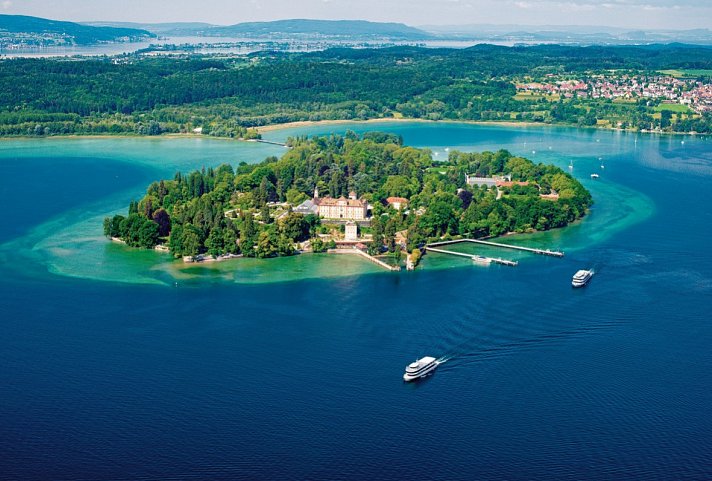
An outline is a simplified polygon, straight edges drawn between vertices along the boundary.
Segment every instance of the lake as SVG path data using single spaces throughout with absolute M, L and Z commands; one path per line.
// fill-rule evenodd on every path
M 246 55 L 255 52 L 277 50 L 289 52 L 302 52 L 317 51 L 335 47 L 360 48 L 366 47 L 378 48 L 384 45 L 421 46 L 429 48 L 465 48 L 484 43 L 495 45 L 509 46 L 535 43 L 530 41 L 496 40 L 475 39 L 471 40 L 432 40 L 416 41 L 388 40 L 372 40 L 308 39 L 296 38 L 287 36 L 271 38 L 182 36 L 156 38 L 137 42 L 120 42 L 83 45 L 14 48 L 0 48 L 0 57 L 11 58 L 43 58 L 81 56 L 90 57 L 110 56 L 131 54 L 153 46 L 179 46 L 186 49 L 169 50 L 166 54 L 183 54 L 187 52 L 203 54 L 233 54 Z M 540 41 L 535 44 L 549 43 Z
M 562 259 L 499 251 L 496 255 L 519 260 L 518 267 L 473 265 L 469 260 L 428 253 L 417 272 L 390 273 L 354 257 L 307 255 L 262 261 L 239 259 L 214 265 L 185 268 L 162 254 L 130 250 L 101 237 L 102 218 L 124 210 L 155 179 L 219 163 L 256 162 L 285 149 L 272 145 L 197 138 L 175 139 L 91 138 L 0 141 L 6 219 L 0 226 L 0 414 L 0 471 L 2 479 L 105 480 L 166 479 L 446 479 L 707 479 L 712 477 L 712 349 L 712 258 L 707 250 L 712 234 L 712 143 L 708 137 L 646 135 L 600 130 L 400 122 L 309 126 L 266 133 L 267 140 L 282 141 L 288 136 L 385 130 L 402 135 L 407 145 L 432 148 L 434 158 L 445 158 L 450 150 L 475 151 L 501 149 L 568 169 L 592 192 L 596 203 L 584 221 L 562 230 L 509 238 L 507 242 L 566 251 Z M 423 355 L 450 357 L 433 375 L 417 383 L 402 383 L 404 365 Z M 576 270 L 590 267 L 597 271 L 587 288 L 573 290 L 569 281 Z

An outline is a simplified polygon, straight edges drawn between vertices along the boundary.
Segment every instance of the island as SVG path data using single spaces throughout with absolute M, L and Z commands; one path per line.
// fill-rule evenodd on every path
M 351 249 L 372 256 L 390 254 L 399 263 L 405 251 L 410 255 L 409 262 L 417 264 L 422 248 L 427 242 L 459 238 L 482 238 L 563 227 L 585 216 L 593 201 L 589 192 L 568 173 L 552 165 L 537 164 L 506 151 L 471 153 L 451 151 L 446 161 L 435 161 L 429 150 L 404 146 L 401 136 L 380 132 L 368 132 L 360 136 L 349 130 L 345 135 L 289 138 L 289 150 L 279 159 L 272 156 L 257 164 L 240 163 L 236 168 L 226 164 L 152 182 L 142 199 L 130 203 L 127 216 L 119 214 L 104 219 L 104 234 L 131 247 L 167 249 L 173 256 L 187 261 L 224 259 L 238 255 L 261 258 L 292 255 L 299 252 L 323 252 L 328 249 Z

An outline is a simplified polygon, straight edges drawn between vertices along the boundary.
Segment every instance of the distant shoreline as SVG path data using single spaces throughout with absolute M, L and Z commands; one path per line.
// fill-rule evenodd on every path
M 388 118 L 378 118 L 363 120 L 346 119 L 332 120 L 306 121 L 298 121 L 254 127 L 261 133 L 270 132 L 292 128 L 335 125 L 354 123 L 362 123 L 366 124 L 373 123 L 434 123 L 482 125 L 500 125 L 508 127 L 529 127 L 533 126 L 542 127 L 577 127 L 572 125 L 554 124 L 548 124 L 536 122 L 496 121 L 447 120 L 438 120 L 386 117 Z
M 0 141 L 17 140 L 29 140 L 58 139 L 151 139 L 161 140 L 170 139 L 205 139 L 227 141 L 252 142 L 251 140 L 226 137 L 221 137 L 191 133 L 172 133 L 157 135 L 125 134 L 127 133 L 117 134 L 103 134 L 75 134 L 57 135 L 35 136 L 0 136 Z
M 581 126 L 573 124 L 550 124 L 539 122 L 454 120 L 436 120 L 409 118 L 376 118 L 364 120 L 345 119 L 310 121 L 297 121 L 253 127 L 261 134 L 294 128 L 350 124 L 399 123 L 461 124 L 487 126 L 496 126 L 520 128 L 528 127 L 545 128 L 571 128 L 579 130 L 593 130 L 623 132 L 629 133 L 679 136 L 680 135 L 689 136 L 704 135 L 694 132 L 670 132 L 624 129 L 611 127 Z M 129 133 L 111 134 L 76 134 L 37 136 L 20 135 L 16 136 L 0 136 L 0 142 L 14 140 L 68 139 L 117 139 L 121 138 L 132 139 L 204 139 L 252 143 L 267 139 L 248 139 L 213 136 L 189 132 L 191 133 L 170 133 L 158 135 L 145 135 Z
M 354 123 L 400 123 L 407 122 L 441 124 L 463 124 L 472 125 L 513 127 L 518 128 L 531 127 L 544 128 L 542 127 L 559 128 L 571 128 L 579 130 L 594 130 L 646 134 L 669 135 L 679 136 L 680 135 L 702 135 L 695 132 L 669 132 L 642 130 L 625 129 L 614 127 L 581 126 L 574 124 L 567 124 L 563 123 L 549 124 L 541 122 L 521 121 L 501 121 L 493 120 L 489 121 L 461 120 L 437 120 L 406 118 L 397 118 L 390 117 L 386 118 L 378 118 L 363 120 L 331 120 L 309 121 L 298 121 L 254 127 L 260 134 L 269 132 L 273 132 L 285 129 L 294 128 L 316 126 L 324 126 Z

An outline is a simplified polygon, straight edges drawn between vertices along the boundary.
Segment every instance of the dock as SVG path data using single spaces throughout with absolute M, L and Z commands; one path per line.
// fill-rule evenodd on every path
M 261 139 L 249 139 L 248 141 L 263 143 L 280 146 L 284 147 L 288 147 L 287 144 L 274 141 L 272 141 Z
M 454 240 L 431 243 L 428 247 L 449 245 L 463 242 L 467 242 L 490 246 L 510 249 L 528 252 L 540 255 L 543 255 L 555 257 L 564 257 L 564 253 L 560 251 L 553 251 L 549 249 L 541 249 L 518 246 L 474 239 L 457 239 L 459 240 Z
M 485 264 L 493 263 L 502 265 L 511 266 L 517 266 L 519 262 L 515 261 L 498 258 L 487 257 L 479 255 L 475 255 L 464 253 L 435 248 L 426 246 L 426 251 L 458 256 L 470 258 L 472 261 Z
M 400 271 L 402 267 L 391 265 L 359 249 L 353 248 L 338 248 L 336 249 L 330 249 L 326 252 L 336 254 L 352 254 L 359 255 L 386 269 L 390 271 Z

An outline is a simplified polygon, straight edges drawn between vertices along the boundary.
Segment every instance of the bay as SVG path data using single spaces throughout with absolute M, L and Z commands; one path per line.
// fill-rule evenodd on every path
M 506 149 L 572 171 L 593 193 L 596 203 L 586 220 L 563 230 L 510 238 L 507 242 L 565 250 L 564 259 L 498 253 L 521 261 L 517 268 L 473 266 L 467 261 L 429 254 L 418 272 L 387 273 L 357 259 L 310 256 L 179 269 L 158 253 L 130 251 L 101 238 L 101 217 L 122 210 L 155 178 L 224 162 L 257 161 L 280 152 L 281 147 L 203 139 L 55 139 L 0 142 L 0 163 L 6 173 L 2 189 L 11 221 L 0 224 L 0 471 L 6 479 L 639 479 L 702 479 L 712 477 L 711 367 L 712 259 L 706 249 L 712 232 L 712 151 L 709 138 L 539 127 L 513 128 L 442 123 L 358 123 L 301 127 L 267 133 L 267 139 L 281 141 L 290 135 L 385 129 L 403 136 L 406 144 L 430 148 L 443 159 L 450 150 Z M 422 383 L 403 384 L 403 366 L 422 354 L 451 358 Z M 586 289 L 571 290 L 571 274 L 587 266 L 598 271 Z

